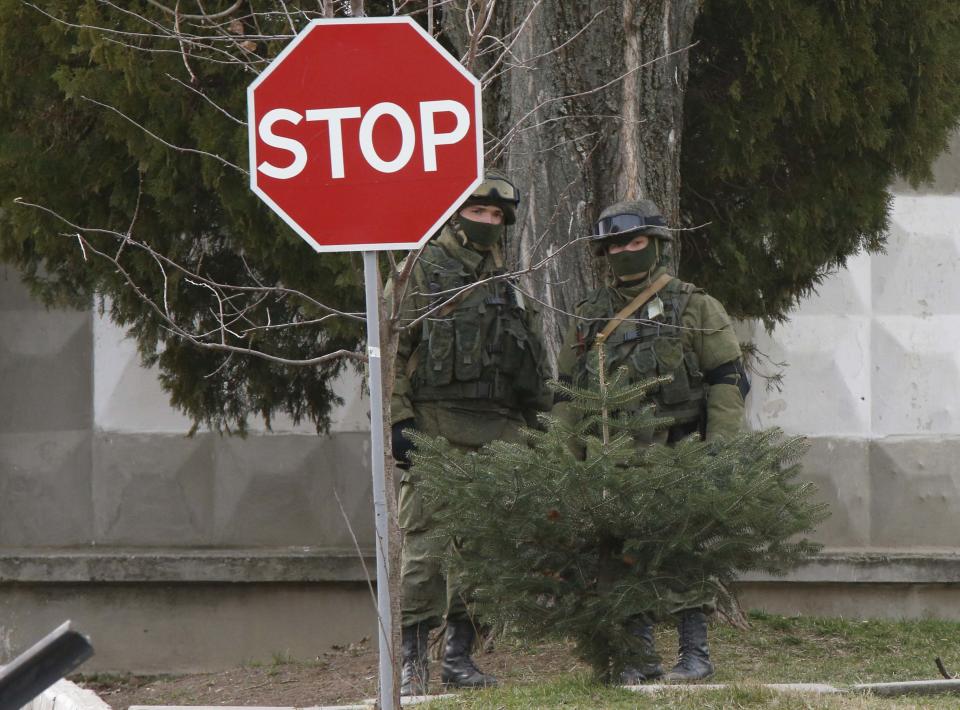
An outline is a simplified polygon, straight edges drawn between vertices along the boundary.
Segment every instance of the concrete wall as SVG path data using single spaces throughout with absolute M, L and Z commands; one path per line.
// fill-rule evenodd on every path
M 767 389 L 757 377 L 749 403 L 749 419 L 753 427 L 777 426 L 808 437 L 812 447 L 805 461 L 805 476 L 814 481 L 834 514 L 814 536 L 826 545 L 827 567 L 814 563 L 782 580 L 746 575 L 742 602 L 788 613 L 828 612 L 849 615 L 960 617 L 960 572 L 955 563 L 960 550 L 960 320 L 960 143 L 956 141 L 934 167 L 935 183 L 918 189 L 897 184 L 886 254 L 852 258 L 843 270 L 827 278 L 816 295 L 805 300 L 788 323 L 768 333 L 755 324 L 744 324 L 743 333 L 771 360 L 760 366 L 774 372 L 771 362 L 785 362 L 782 390 Z
M 786 361 L 782 391 L 767 390 L 757 377 L 750 400 L 750 423 L 756 427 L 775 426 L 810 437 L 813 446 L 806 467 L 834 508 L 833 518 L 821 529 L 820 540 L 834 547 L 956 549 L 960 538 L 960 481 L 955 464 L 960 454 L 960 229 L 960 196 L 897 196 L 886 254 L 855 257 L 844 270 L 826 281 L 816 297 L 809 298 L 787 324 L 768 334 L 755 325 L 749 335 L 772 361 Z
M 302 655 L 374 634 L 374 608 L 352 534 L 368 561 L 373 542 L 366 404 L 356 375 L 345 376 L 339 391 L 346 401 L 329 436 L 279 421 L 273 433 L 256 426 L 245 440 L 204 432 L 188 438 L 189 421 L 169 407 L 153 373 L 140 367 L 134 347 L 115 326 L 91 312 L 48 311 L 33 301 L 10 268 L 0 267 L 0 388 L 5 400 L 0 420 L 0 663 L 68 617 L 93 638 L 98 653 L 87 669 L 161 671 L 218 668 L 287 651 Z M 955 466 L 960 453 L 960 195 L 960 161 L 949 153 L 935 167 L 937 182 L 920 193 L 898 184 L 887 254 L 855 257 L 799 308 L 789 323 L 768 334 L 752 323 L 742 329 L 773 362 L 786 362 L 782 390 L 767 390 L 756 377 L 748 405 L 753 427 L 777 426 L 810 438 L 804 469 L 834 513 L 816 535 L 827 547 L 823 556 L 783 580 L 745 574 L 741 587 L 744 604 L 784 612 L 960 617 L 960 479 Z
M 188 437 L 189 421 L 169 407 L 153 372 L 141 368 L 133 345 L 114 325 L 90 312 L 48 311 L 33 301 L 10 268 L 0 266 L 0 386 L 6 406 L 0 410 L 0 459 L 0 548 L 94 545 L 121 546 L 318 546 L 331 549 L 352 548 L 354 543 L 337 501 L 338 496 L 362 546 L 372 546 L 372 513 L 369 509 L 369 424 L 357 374 L 348 373 L 338 388 L 345 400 L 330 435 L 318 436 L 311 428 L 280 421 L 272 433 L 255 424 L 246 439 L 204 432 Z
M 345 400 L 330 435 L 319 436 L 309 427 L 278 421 L 272 433 L 256 423 L 245 440 L 204 432 L 188 438 L 189 421 L 169 406 L 153 372 L 141 368 L 134 346 L 116 327 L 93 312 L 48 311 L 32 299 L 14 271 L 0 265 L 0 388 L 5 402 L 0 419 L 0 663 L 10 658 L 68 617 L 93 638 L 97 653 L 84 669 L 167 671 L 222 667 L 287 651 L 308 657 L 336 643 L 346 644 L 375 633 L 373 607 L 357 545 L 366 553 L 374 547 L 370 485 L 368 415 L 358 376 L 348 372 L 338 389 Z

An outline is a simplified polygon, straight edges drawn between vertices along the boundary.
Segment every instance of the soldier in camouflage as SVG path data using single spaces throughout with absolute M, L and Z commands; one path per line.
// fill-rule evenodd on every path
M 474 450 L 495 440 L 522 441 L 521 428 L 536 421 L 536 414 L 553 404 L 545 386 L 547 371 L 537 312 L 508 279 L 496 279 L 468 289 L 464 288 L 504 272 L 501 244 L 507 226 L 514 223 L 519 197 L 515 186 L 500 173 L 489 172 L 485 180 L 424 250 L 411 274 L 400 318 L 407 324 L 435 308 L 420 324 L 401 332 L 392 403 L 392 453 L 403 471 L 399 491 L 399 523 L 405 534 L 401 567 L 402 605 L 402 695 L 425 694 L 428 684 L 427 640 L 430 629 L 440 625 L 445 614 L 447 626 L 441 680 L 447 686 L 478 687 L 496 685 L 496 679 L 478 670 L 470 655 L 476 631 L 467 609 L 467 593 L 455 572 L 447 574 L 440 562 L 448 543 L 431 536 L 431 512 L 418 494 L 416 467 L 410 467 L 408 456 L 413 447 L 405 432 L 411 429 L 443 437 L 461 449 Z M 388 283 L 386 297 L 393 298 L 393 283 Z
M 597 377 L 597 343 L 602 343 L 607 375 L 625 366 L 631 382 L 669 374 L 673 379 L 650 393 L 657 415 L 674 419 L 672 427 L 650 434 L 650 441 L 669 444 L 696 432 L 708 441 L 740 432 L 744 424 L 744 398 L 749 387 L 743 367 L 739 343 L 723 305 L 696 287 L 671 276 L 667 271 L 671 236 L 657 206 L 648 200 L 619 202 L 601 212 L 594 238 L 596 255 L 607 260 L 611 281 L 578 304 L 558 359 L 559 381 L 584 386 Z M 666 676 L 667 681 L 691 681 L 709 677 L 714 671 L 708 651 L 706 614 L 713 610 L 714 598 L 704 598 L 699 591 L 677 589 L 671 600 L 679 632 L 678 662 Z M 641 639 L 645 654 L 622 671 L 621 682 L 632 685 L 665 675 L 655 652 L 651 619 L 635 619 L 629 631 Z M 572 407 L 560 402 L 554 410 L 559 417 L 576 417 Z

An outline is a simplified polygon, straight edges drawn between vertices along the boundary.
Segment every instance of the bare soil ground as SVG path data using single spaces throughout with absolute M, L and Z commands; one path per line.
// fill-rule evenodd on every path
M 71 680 L 92 690 L 115 710 L 124 710 L 132 705 L 200 705 L 305 707 L 357 703 L 376 695 L 378 661 L 375 644 L 366 641 L 346 648 L 335 648 L 307 661 L 278 657 L 269 663 L 247 665 L 216 673 L 195 674 L 176 676 L 145 676 L 79 675 Z M 511 684 L 529 683 L 587 667 L 574 659 L 567 644 L 553 643 L 534 646 L 521 646 L 512 641 L 500 648 L 475 654 L 475 660 L 482 669 Z M 439 682 L 439 660 L 431 663 L 431 692 L 441 693 Z

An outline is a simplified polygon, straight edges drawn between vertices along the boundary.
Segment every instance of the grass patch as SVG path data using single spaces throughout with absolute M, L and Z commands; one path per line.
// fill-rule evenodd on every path
M 535 708 L 674 708 L 681 710 L 721 708 L 822 708 L 826 710 L 850 710 L 854 708 L 960 708 L 960 695 L 902 697 L 895 699 L 853 694 L 826 696 L 783 694 L 757 686 L 766 683 L 825 683 L 840 687 L 856 683 L 941 679 L 933 660 L 940 655 L 949 670 L 960 671 L 960 623 L 936 620 L 896 621 L 777 616 L 754 611 L 750 615 L 751 630 L 741 631 L 722 624 L 710 627 L 711 650 L 718 672 L 709 682 L 731 684 L 730 689 L 650 695 L 595 684 L 586 671 L 561 674 L 542 682 L 506 677 L 503 688 L 461 693 L 454 699 L 429 704 L 430 708 L 506 709 Z M 672 629 L 657 627 L 657 645 L 667 665 L 672 661 L 676 645 L 676 634 Z
M 877 710 L 891 708 L 901 710 L 921 708 L 935 710 L 956 710 L 958 703 L 957 697 L 942 696 L 887 699 L 863 695 L 821 696 L 781 693 L 758 687 L 740 686 L 719 690 L 674 693 L 646 696 L 620 689 L 606 688 L 572 680 L 563 680 L 527 688 L 500 689 L 462 693 L 454 699 L 436 701 L 420 706 L 432 710 L 450 710 L 454 708 L 470 710 L 536 710 L 544 708 L 562 708 L 566 710 L 655 710 L 721 710 L 763 708 L 782 710 L 810 709 L 815 710 Z
M 751 629 L 743 632 L 724 625 L 711 628 L 711 648 L 718 665 L 717 682 L 740 682 L 746 679 L 758 683 L 821 682 L 844 684 L 941 678 L 933 661 L 939 655 L 949 667 L 960 669 L 960 623 L 939 620 L 897 621 L 775 616 L 752 611 L 750 617 Z

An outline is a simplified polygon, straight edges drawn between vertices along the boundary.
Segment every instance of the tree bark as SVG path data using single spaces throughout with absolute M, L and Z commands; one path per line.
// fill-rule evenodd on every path
M 392 383 L 383 387 L 382 395 L 384 418 L 383 424 L 385 445 L 384 458 L 385 483 L 388 515 L 388 558 L 390 605 L 391 614 L 390 643 L 393 674 L 394 706 L 400 708 L 401 666 L 401 567 L 402 535 L 399 525 L 398 513 L 396 464 L 391 451 L 391 430 L 390 403 L 392 398 L 394 366 L 397 348 L 397 335 L 391 323 L 380 331 L 388 333 L 382 361 L 382 381 Z
M 384 472 L 388 517 L 388 560 L 391 619 L 390 637 L 393 674 L 394 707 L 401 707 L 400 695 L 401 679 L 401 568 L 403 536 L 399 525 L 397 491 L 398 487 L 396 462 L 392 456 L 391 439 L 391 405 L 395 380 L 396 359 L 399 342 L 399 333 L 396 316 L 390 311 L 383 296 L 384 284 L 382 280 L 378 283 L 378 301 L 380 308 L 381 371 L 384 450 Z M 371 426 L 377 425 L 371 421 Z
M 486 165 L 503 167 L 521 189 L 522 204 L 508 247 L 509 262 L 524 268 L 560 251 L 544 269 L 525 277 L 525 287 L 542 305 L 548 351 L 554 363 L 562 335 L 576 304 L 604 275 L 584 243 L 562 247 L 592 232 L 595 219 L 604 207 L 618 200 L 643 197 L 656 201 L 670 224 L 678 224 L 680 138 L 690 39 L 702 0 L 593 0 L 573 3 L 530 0 L 505 0 L 498 4 L 488 34 L 494 34 L 509 46 L 508 61 L 496 66 L 500 52 L 490 50 L 490 39 L 479 41 L 480 53 L 471 71 L 485 79 L 484 120 L 488 136 Z M 444 35 L 465 55 L 470 43 L 465 21 L 469 5 L 459 0 L 444 15 Z

